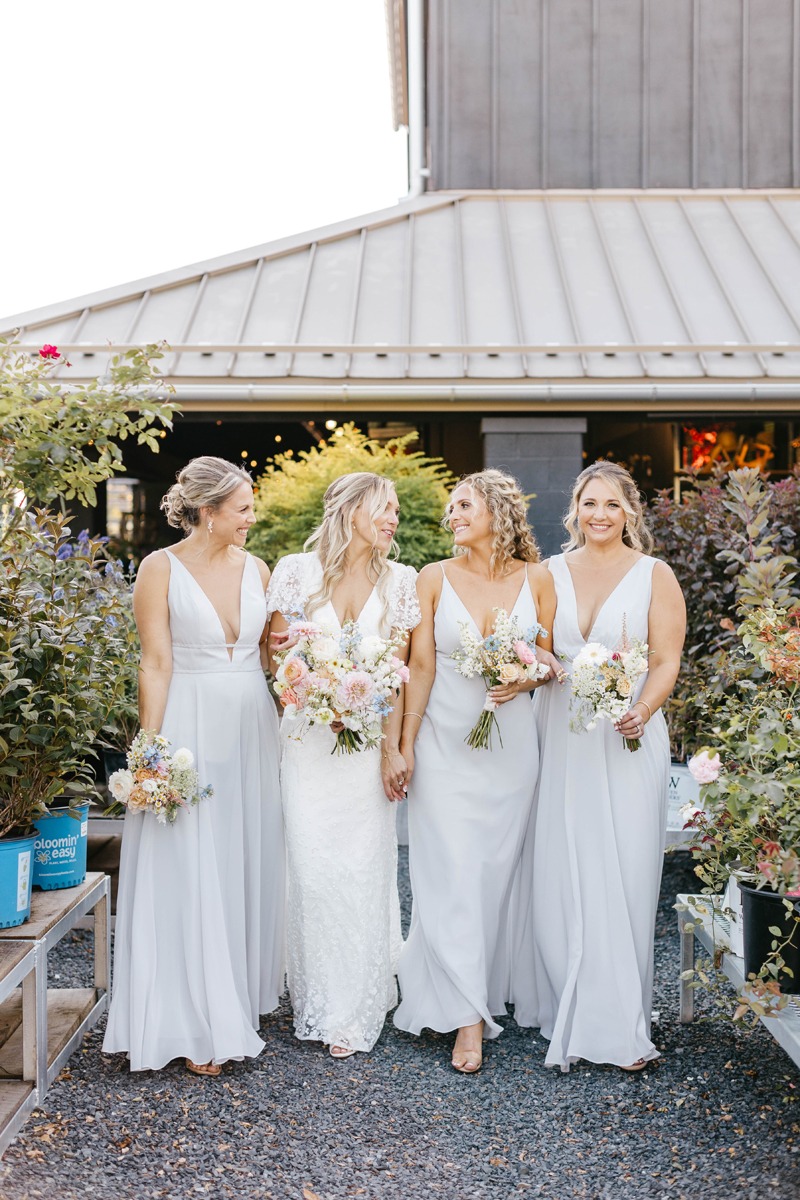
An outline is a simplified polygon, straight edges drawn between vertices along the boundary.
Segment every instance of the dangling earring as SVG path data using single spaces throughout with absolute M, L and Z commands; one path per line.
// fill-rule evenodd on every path
M 209 534 L 213 534 L 213 520 L 209 519 L 207 523 L 207 530 Z

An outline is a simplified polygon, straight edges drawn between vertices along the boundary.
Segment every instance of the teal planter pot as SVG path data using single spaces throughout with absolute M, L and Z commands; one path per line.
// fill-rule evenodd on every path
M 0 840 L 0 927 L 7 928 L 23 924 L 28 918 L 30 914 L 35 835 L 25 837 Z
M 51 809 L 48 814 L 34 821 L 38 831 L 33 854 L 33 885 L 45 891 L 76 886 L 84 880 L 86 873 L 88 830 L 88 803 L 77 806 L 72 810 L 79 816 L 71 816 L 68 807 Z

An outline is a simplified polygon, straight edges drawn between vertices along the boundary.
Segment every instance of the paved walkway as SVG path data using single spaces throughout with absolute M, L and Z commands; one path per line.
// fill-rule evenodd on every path
M 608 1200 L 661 1197 L 695 1200 L 794 1200 L 800 1193 L 800 1075 L 763 1029 L 747 1032 L 717 1021 L 681 1027 L 677 1020 L 678 941 L 672 904 L 675 893 L 693 889 L 685 856 L 668 861 L 657 938 L 657 1043 L 665 1055 L 658 1065 L 636 1076 L 583 1064 L 566 1076 L 543 1068 L 545 1042 L 508 1019 L 503 1037 L 488 1046 L 483 1072 L 470 1079 L 448 1068 L 450 1038 L 430 1035 L 418 1040 L 387 1027 L 373 1054 L 335 1063 L 320 1048 L 294 1041 L 286 1007 L 264 1022 L 265 1052 L 256 1062 L 227 1065 L 219 1081 L 195 1079 L 176 1063 L 160 1073 L 130 1074 L 121 1058 L 101 1055 L 102 1030 L 92 1033 L 0 1163 L 1 1200 L 213 1197 L 228 1200 L 429 1200 L 507 1200 L 512 1197 Z M 61 984 L 85 982 L 89 974 L 88 934 L 69 939 L 54 966 Z

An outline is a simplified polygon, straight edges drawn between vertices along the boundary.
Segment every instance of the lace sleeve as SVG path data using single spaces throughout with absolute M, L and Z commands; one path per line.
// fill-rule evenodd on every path
M 392 628 L 411 630 L 418 625 L 421 619 L 421 612 L 416 588 L 417 572 L 413 567 L 396 564 L 393 567 L 393 589 L 390 604 Z
M 308 594 L 305 577 L 304 564 L 305 555 L 294 554 L 286 556 L 278 561 L 271 576 L 266 595 L 267 609 L 269 618 L 275 612 L 280 612 L 287 621 L 292 617 L 303 616 Z

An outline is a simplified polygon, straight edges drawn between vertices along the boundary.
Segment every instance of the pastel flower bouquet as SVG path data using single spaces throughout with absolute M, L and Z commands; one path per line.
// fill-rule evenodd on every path
M 392 710 L 392 699 L 409 677 L 408 669 L 397 654 L 405 639 L 385 639 L 375 635 L 363 636 L 356 622 L 346 622 L 338 635 L 324 626 L 309 621 L 294 621 L 288 627 L 290 647 L 276 656 L 279 662 L 275 677 L 274 689 L 287 717 L 302 719 L 295 736 L 301 740 L 311 725 L 329 726 L 339 721 L 345 727 L 338 731 L 332 753 L 351 753 L 378 747 L 383 736 L 383 720 Z
M 454 651 L 451 656 L 459 674 L 466 678 L 482 676 L 487 688 L 487 696 L 480 717 L 464 741 L 473 749 L 491 749 L 493 731 L 497 730 L 501 748 L 503 744 L 496 715 L 498 705 L 488 693 L 489 689 L 502 684 L 541 680 L 549 676 L 549 667 L 538 662 L 536 656 L 536 640 L 547 632 L 538 623 L 523 632 L 517 618 L 510 616 L 503 608 L 495 608 L 495 625 L 493 633 L 484 638 L 476 635 L 467 622 L 459 622 L 462 646 Z
M 636 639 L 630 642 L 623 628 L 623 637 L 618 649 L 610 650 L 600 642 L 587 643 L 573 660 L 572 689 L 573 710 L 577 713 L 569 725 L 573 732 L 587 731 L 595 728 L 599 720 L 617 721 L 628 711 L 637 681 L 648 669 L 648 645 Z M 623 739 L 626 746 L 632 752 L 640 749 L 641 739 Z
M 187 810 L 201 800 L 210 797 L 214 792 L 210 786 L 200 787 L 192 753 L 185 747 L 169 754 L 170 742 L 162 736 L 140 731 L 135 737 L 127 754 L 127 769 L 115 771 L 107 782 L 113 801 L 106 812 L 117 815 L 125 808 L 132 812 L 152 812 L 159 824 L 173 824 L 180 810 Z

